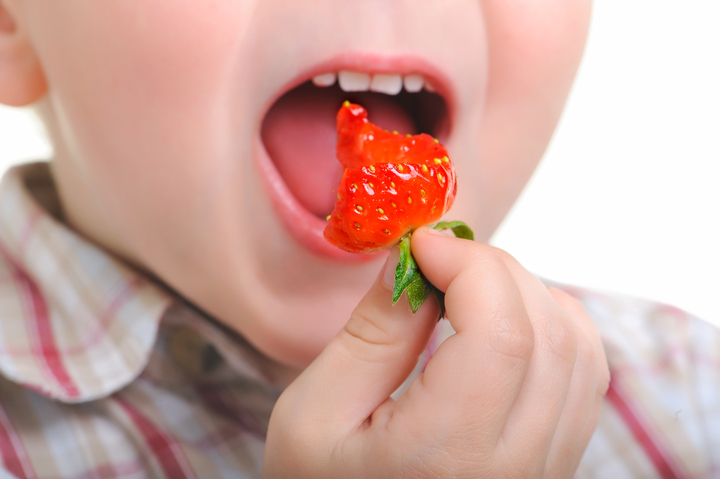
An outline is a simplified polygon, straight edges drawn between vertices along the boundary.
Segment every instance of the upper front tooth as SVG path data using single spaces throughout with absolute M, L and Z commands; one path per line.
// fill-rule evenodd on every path
M 341 89 L 346 92 L 362 91 L 366 91 L 370 88 L 371 79 L 369 74 L 349 71 L 340 71 L 338 75 L 338 79 Z
M 335 83 L 336 79 L 336 74 L 331 72 L 332 73 L 328 73 L 322 74 L 315 76 L 312 80 L 315 85 L 321 87 L 326 87 L 331 86 Z
M 405 90 L 412 93 L 421 91 L 423 87 L 425 81 L 423 76 L 418 74 L 412 74 L 404 77 L 404 84 Z
M 397 95 L 402 90 L 403 84 L 402 77 L 398 74 L 375 74 L 370 85 L 370 90 L 383 93 L 390 95 Z
M 434 92 L 436 91 L 434 87 L 429 83 L 426 81 L 425 80 L 424 87 L 428 92 Z

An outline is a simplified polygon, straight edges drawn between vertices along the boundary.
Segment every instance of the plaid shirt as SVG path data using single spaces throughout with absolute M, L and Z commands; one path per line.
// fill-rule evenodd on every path
M 246 341 L 83 239 L 62 224 L 62 212 L 47 164 L 40 163 L 11 168 L 0 185 L 0 478 L 218 478 L 259 477 L 265 437 L 270 412 L 282 388 L 276 364 L 261 355 Z M 711 326 L 670 307 L 561 287 L 582 300 L 603 335 L 613 378 L 599 425 L 577 473 L 578 478 L 720 477 L 720 334 Z M 450 333 L 444 320 L 415 371 L 420 372 L 443 336 Z

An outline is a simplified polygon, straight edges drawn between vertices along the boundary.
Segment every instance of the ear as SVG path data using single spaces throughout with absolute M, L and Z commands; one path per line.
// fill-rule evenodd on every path
M 19 16 L 19 2 L 13 2 L 9 0 L 0 0 L 0 103 L 12 106 L 23 106 L 33 103 L 41 98 L 47 92 L 47 86 L 44 74 L 30 40 L 28 33 Z

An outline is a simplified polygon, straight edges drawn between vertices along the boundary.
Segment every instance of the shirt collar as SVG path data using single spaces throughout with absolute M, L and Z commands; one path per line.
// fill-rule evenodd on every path
M 54 399 L 65 402 L 84 402 L 109 395 L 130 383 L 145 370 L 153 353 L 165 354 L 163 346 L 157 344 L 159 329 L 167 330 L 171 338 L 170 359 L 186 373 L 207 376 L 207 359 L 217 356 L 226 366 L 229 375 L 255 382 L 276 396 L 293 378 L 292 370 L 267 358 L 237 333 L 222 325 L 168 290 L 154 283 L 95 245 L 85 240 L 63 224 L 61 207 L 48 162 L 15 166 L 7 172 L 0 183 L 0 357 L 0 374 Z
M 173 300 L 171 295 L 119 261 L 73 232 L 59 221 L 61 210 L 48 163 L 35 163 L 14 167 L 8 171 L 0 184 L 0 320 L 0 374 L 55 399 L 67 402 L 81 402 L 107 395 L 132 381 L 145 367 L 154 344 L 161 318 Z

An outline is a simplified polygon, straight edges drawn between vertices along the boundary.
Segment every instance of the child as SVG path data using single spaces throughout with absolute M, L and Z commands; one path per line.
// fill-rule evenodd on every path
M 566 292 L 544 286 L 506 253 L 485 244 L 518 195 L 542 155 L 557 122 L 581 56 L 589 18 L 590 1 L 457 0 L 453 2 L 257 2 L 220 0 L 160 2 L 0 0 L 0 102 L 11 105 L 37 104 L 55 147 L 54 161 L 11 169 L 0 186 L 0 260 L 5 279 L 0 285 L 0 457 L 9 477 L 455 477 L 590 477 L 711 477 L 719 473 L 720 413 L 719 334 L 709 326 L 668 308 L 570 290 L 588 309 Z M 341 171 L 333 157 L 334 113 L 346 98 L 366 104 L 375 123 L 404 132 L 427 131 L 447 144 L 457 167 L 460 188 L 451 217 L 468 221 L 481 242 L 473 243 L 420 228 L 412 238 L 413 253 L 428 279 L 446 293 L 447 319 L 436 328 L 437 306 L 430 300 L 413 316 L 403 301 L 392 307 L 389 288 L 398 254 L 358 256 L 335 250 L 320 237 Z M 449 324 L 457 332 L 439 346 Z

